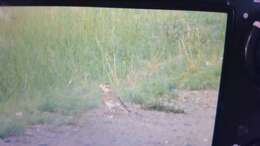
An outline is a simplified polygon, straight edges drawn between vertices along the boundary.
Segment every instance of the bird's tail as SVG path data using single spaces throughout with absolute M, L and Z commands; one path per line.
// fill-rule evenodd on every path
M 142 115 L 134 111 L 132 112 L 132 109 L 131 111 L 125 103 L 124 105 L 124 103 L 119 97 L 119 100 L 124 109 L 125 110 L 129 113 L 134 113 L 136 115 L 140 117 L 144 117 Z
M 131 111 L 125 103 L 119 98 L 119 100 L 124 109 L 129 113 L 131 113 Z

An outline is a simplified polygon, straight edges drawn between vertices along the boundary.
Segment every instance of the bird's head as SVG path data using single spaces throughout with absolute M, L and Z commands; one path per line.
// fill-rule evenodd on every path
M 105 84 L 100 84 L 99 86 L 104 93 L 107 93 L 112 91 L 111 87 L 109 83 L 103 83 Z

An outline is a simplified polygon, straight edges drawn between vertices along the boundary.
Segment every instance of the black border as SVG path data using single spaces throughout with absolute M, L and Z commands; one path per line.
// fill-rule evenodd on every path
M 125 8 L 146 9 L 156 9 L 177 10 L 193 10 L 202 11 L 223 12 L 228 12 L 230 8 L 229 7 L 227 3 L 223 0 L 216 1 L 212 0 L 0 0 L 0 6 L 54 6 L 69 6 L 90 7 L 99 7 L 120 8 Z
M 218 101 L 217 105 L 215 121 L 214 128 L 214 132 L 213 137 L 212 146 L 221 146 L 222 142 L 223 143 L 221 135 L 223 135 L 222 131 L 223 129 L 222 124 L 223 126 L 223 121 L 224 113 L 222 108 L 224 95 L 224 91 L 225 86 L 224 85 L 227 80 L 226 76 L 224 71 L 228 70 L 228 67 L 227 62 L 228 64 L 230 54 L 233 54 L 231 53 L 232 43 L 231 38 L 232 38 L 234 33 L 235 19 L 235 12 L 236 11 L 232 10 L 227 13 L 227 15 L 226 32 L 224 46 L 224 51 L 222 65 L 221 75 L 219 89 L 218 97 Z

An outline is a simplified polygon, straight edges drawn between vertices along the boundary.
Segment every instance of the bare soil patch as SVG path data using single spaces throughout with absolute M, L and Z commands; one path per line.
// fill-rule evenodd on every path
M 122 113 L 117 113 L 112 116 L 107 113 L 106 109 L 102 108 L 96 109 L 82 113 L 81 117 L 72 124 L 68 125 L 52 126 L 54 125 L 35 125 L 27 129 L 24 135 L 10 137 L 0 141 L 0 146 L 207 146 L 211 145 L 214 124 L 217 96 L 217 91 L 211 90 L 206 90 L 202 91 L 178 91 L 179 96 L 177 101 L 173 103 L 179 108 L 182 108 L 185 112 L 184 114 L 168 113 L 155 111 L 143 110 L 134 106 L 130 108 L 139 114 L 132 113 L 128 114 Z

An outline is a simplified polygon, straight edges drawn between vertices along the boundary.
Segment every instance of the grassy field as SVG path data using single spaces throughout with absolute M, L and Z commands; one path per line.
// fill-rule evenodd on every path
M 100 102 L 100 92 L 98 86 L 101 83 L 107 82 L 111 84 L 116 92 L 126 101 L 144 105 L 150 105 L 156 103 L 159 98 L 174 98 L 176 89 L 198 90 L 203 89 L 217 89 L 219 84 L 225 32 L 226 18 L 224 14 L 176 11 L 109 9 L 85 8 L 39 8 L 0 8 L 0 15 L 0 126 L 0 137 L 21 133 L 25 127 L 32 124 L 45 123 L 59 124 L 70 121 L 71 117 L 81 111 L 98 106 Z

